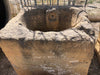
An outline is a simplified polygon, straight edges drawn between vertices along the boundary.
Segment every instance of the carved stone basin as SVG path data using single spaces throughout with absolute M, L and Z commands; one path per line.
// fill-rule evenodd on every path
M 74 7 L 52 7 L 54 8 L 46 7 L 38 7 L 29 11 L 25 11 L 21 10 L 19 14 L 16 17 L 9 21 L 7 25 L 1 30 L 0 31 L 0 46 L 7 57 L 11 63 L 18 75 L 87 75 L 89 66 L 91 62 L 91 60 L 93 56 L 94 44 L 95 38 L 95 34 L 93 28 L 90 23 L 88 19 L 85 11 Z

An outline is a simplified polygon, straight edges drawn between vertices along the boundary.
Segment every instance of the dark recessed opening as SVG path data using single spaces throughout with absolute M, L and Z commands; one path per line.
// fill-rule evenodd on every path
M 54 15 L 50 15 L 52 16 L 53 19 L 54 17 Z
M 8 21 L 9 14 L 8 9 L 7 0 L 6 1 L 4 0 L 0 0 L 0 29 L 1 29 L 5 26 Z M 6 6 L 7 6 L 7 7 L 6 8 Z
M 66 6 L 68 7 L 64 7 L 62 6 L 56 7 L 56 6 L 51 8 L 48 6 L 49 7 L 45 6 L 41 7 L 43 6 L 39 7 L 35 8 L 37 9 L 28 10 L 30 11 L 25 11 L 25 12 L 22 17 L 23 17 L 23 22 L 25 22 L 25 26 L 29 29 L 34 31 L 39 30 L 44 32 L 51 31 L 61 31 L 72 27 L 72 23 L 70 23 L 75 21 L 72 20 L 72 16 L 75 15 L 76 15 L 74 11 L 74 9 L 70 9 L 70 7 Z M 75 19 L 77 18 L 75 17 L 74 17 Z

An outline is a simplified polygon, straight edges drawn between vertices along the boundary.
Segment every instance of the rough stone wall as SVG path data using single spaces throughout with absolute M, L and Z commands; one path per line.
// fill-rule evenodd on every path
M 19 75 L 39 75 L 54 75 L 58 74 L 63 75 L 70 74 L 68 75 L 75 74 L 87 75 L 88 71 L 89 64 L 91 63 L 91 58 L 93 55 L 93 45 L 86 41 L 82 42 L 83 41 L 77 42 L 59 42 L 59 43 L 55 41 L 55 42 L 52 41 L 48 42 L 44 41 L 46 42 L 41 43 L 41 41 L 29 41 L 25 42 L 21 40 L 18 41 L 14 40 L 9 40 L 11 41 L 6 40 L 2 40 L 0 43 L 0 45 L 10 61 L 16 71 Z M 23 44 L 22 42 L 24 42 L 24 46 Z M 17 55 L 17 59 L 16 57 Z M 33 66 L 35 67 L 32 67 Z

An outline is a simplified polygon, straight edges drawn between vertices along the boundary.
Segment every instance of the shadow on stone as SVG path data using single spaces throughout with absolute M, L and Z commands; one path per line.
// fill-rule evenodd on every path
M 1 47 L 0 49 L 0 75 L 17 75 L 13 68 L 12 67 L 10 63 L 2 51 Z

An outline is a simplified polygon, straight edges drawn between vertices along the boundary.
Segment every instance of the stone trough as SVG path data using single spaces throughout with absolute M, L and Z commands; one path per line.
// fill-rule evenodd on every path
M 89 66 L 93 57 L 95 41 L 95 34 L 94 30 L 87 17 L 87 15 L 85 11 L 81 9 L 74 7 L 67 7 L 62 6 L 56 7 L 55 6 L 51 8 L 50 6 L 42 6 L 34 8 L 32 10 L 28 11 L 21 10 L 19 14 L 8 22 L 8 23 L 4 28 L 0 30 L 0 46 L 7 57 L 11 63 L 13 67 L 18 75 L 87 75 Z

